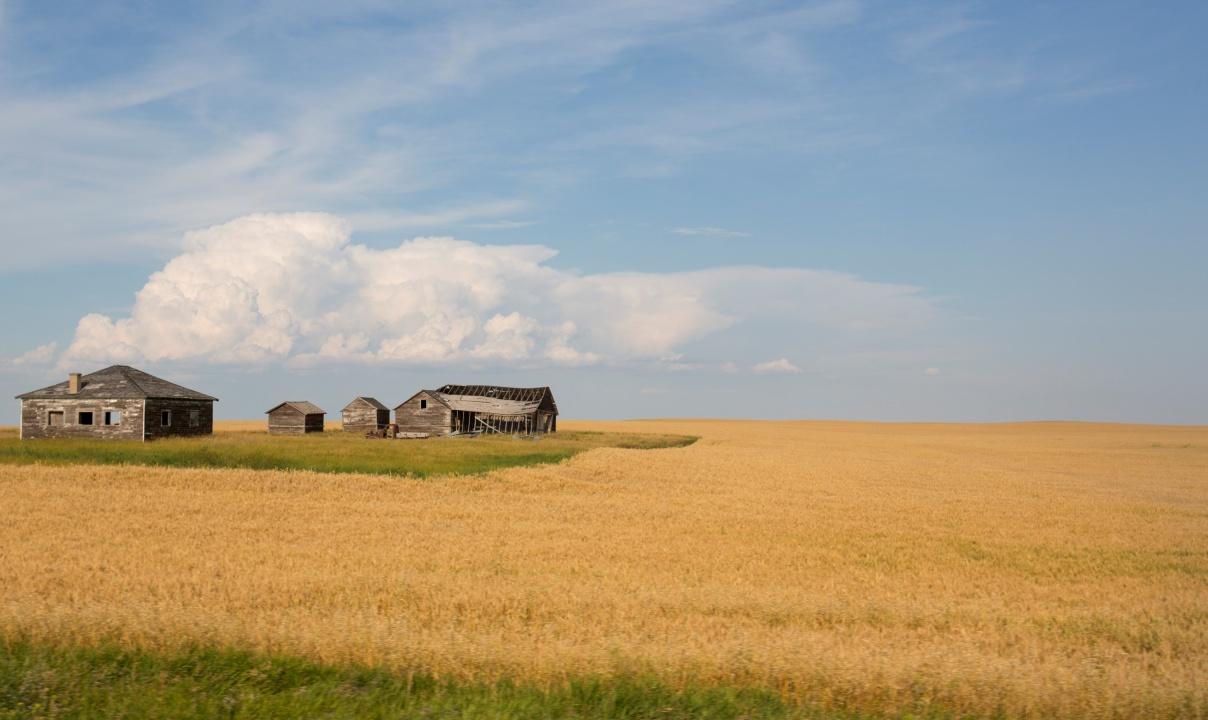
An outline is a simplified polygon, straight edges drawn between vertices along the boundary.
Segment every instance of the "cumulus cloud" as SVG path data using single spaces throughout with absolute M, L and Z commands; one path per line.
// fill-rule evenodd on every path
M 349 222 L 321 213 L 255 214 L 185 235 L 184 251 L 146 281 L 127 318 L 90 314 L 81 319 L 61 361 L 191 361 L 250 364 L 282 361 L 300 365 L 334 362 L 429 364 L 459 362 L 516 366 L 551 365 L 574 366 L 676 357 L 680 348 L 753 318 L 785 324 L 786 329 L 813 326 L 858 333 L 889 325 L 910 325 L 932 317 L 934 306 L 917 288 L 864 281 L 849 275 L 815 270 L 727 267 L 680 273 L 622 273 L 582 274 L 551 267 L 556 251 L 540 245 L 482 245 L 446 237 L 418 237 L 381 250 L 352 242 Z M 769 372 L 784 372 L 792 365 L 785 359 L 759 365 Z
M 786 358 L 781 358 L 756 364 L 752 369 L 754 373 L 761 374 L 798 374 L 802 371 Z

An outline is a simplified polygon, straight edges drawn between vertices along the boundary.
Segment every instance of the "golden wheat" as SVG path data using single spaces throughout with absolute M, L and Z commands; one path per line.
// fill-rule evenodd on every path
M 71 643 L 111 639 L 158 648 L 196 641 L 300 653 L 327 661 L 359 661 L 474 678 L 512 677 L 547 683 L 581 673 L 653 672 L 670 682 L 758 683 L 806 701 L 878 711 L 939 705 L 963 711 L 1064 717 L 1201 716 L 1208 711 L 1208 429 L 1056 423 L 976 426 L 790 422 L 662 421 L 634 423 L 567 423 L 567 428 L 641 430 L 702 435 L 695 446 L 662 451 L 596 449 L 559 465 L 508 470 L 477 477 L 416 480 L 307 473 L 100 467 L 0 467 L 0 632 Z

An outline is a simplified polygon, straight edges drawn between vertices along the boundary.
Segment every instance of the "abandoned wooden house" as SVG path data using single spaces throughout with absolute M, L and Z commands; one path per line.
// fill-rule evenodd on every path
M 557 406 L 549 387 L 524 388 L 478 385 L 445 385 L 437 390 L 422 390 L 395 408 L 395 418 L 399 431 L 425 433 L 437 435 L 488 433 L 537 434 L 556 431 Z
M 149 440 L 172 436 L 210 435 L 213 430 L 213 405 L 217 398 L 175 384 L 129 366 L 115 365 L 89 374 L 71 373 L 66 381 L 17 396 L 21 403 L 20 438 L 25 439 L 48 438 L 99 438 Z
M 268 419 L 268 434 L 304 434 L 324 431 L 325 411 L 314 404 L 307 401 L 285 401 L 267 411 Z
M 344 431 L 362 433 L 386 428 L 390 422 L 390 409 L 373 397 L 358 396 L 342 409 L 342 426 Z

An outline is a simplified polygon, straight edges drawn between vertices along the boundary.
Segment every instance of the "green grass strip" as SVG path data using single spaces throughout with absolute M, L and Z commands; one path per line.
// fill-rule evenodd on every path
M 784 702 L 776 694 L 762 690 L 705 686 L 674 690 L 654 680 L 630 677 L 571 680 L 551 689 L 513 683 L 473 684 L 439 680 L 427 675 L 394 673 L 378 669 L 321 665 L 296 658 L 202 648 L 166 653 L 105 647 L 56 646 L 9 639 L 0 642 L 0 718 L 180 718 L 467 718 L 471 719 L 548 718 L 772 719 L 853 720 L 862 716 L 807 709 Z

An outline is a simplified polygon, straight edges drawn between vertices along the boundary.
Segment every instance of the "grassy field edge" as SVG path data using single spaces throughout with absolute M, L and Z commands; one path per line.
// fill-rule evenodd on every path
M 476 475 L 507 468 L 557 463 L 596 448 L 648 450 L 686 447 L 698 441 L 698 436 L 624 432 L 570 431 L 545 436 L 538 440 L 517 439 L 510 436 L 487 436 L 472 438 L 435 438 L 424 440 L 369 440 L 357 435 L 334 432 L 302 437 L 271 436 L 264 432 L 228 431 L 197 438 L 172 438 L 149 442 L 92 439 L 18 440 L 13 432 L 0 432 L 0 464 L 11 465 L 124 465 L 181 468 L 233 468 L 255 470 L 304 470 L 328 473 L 376 474 L 419 478 L 444 475 Z
M 458 682 L 420 673 L 401 673 L 361 666 L 330 666 L 295 657 L 199 646 L 168 652 L 124 648 L 114 644 L 82 646 L 39 643 L 23 638 L 0 638 L 0 718 L 217 718 L 399 718 L 715 718 L 853 720 L 872 716 L 793 705 L 769 690 L 701 685 L 675 689 L 651 677 L 633 676 L 571 678 L 549 687 L 503 681 L 488 684 Z M 926 714 L 906 713 L 896 718 L 955 718 L 953 714 L 935 710 Z

